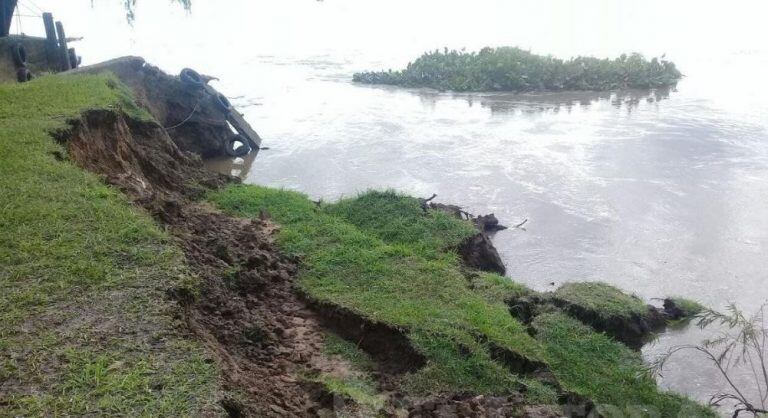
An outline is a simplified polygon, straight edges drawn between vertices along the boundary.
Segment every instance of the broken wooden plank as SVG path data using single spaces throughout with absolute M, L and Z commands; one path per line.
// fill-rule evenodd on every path
M 72 68 L 71 63 L 69 58 L 69 54 L 67 40 L 62 22 L 58 20 L 55 25 L 57 30 L 59 46 L 59 56 L 61 67 L 63 71 L 71 70 Z
M 261 144 L 261 138 L 252 128 L 240 113 L 233 108 L 227 116 L 227 120 L 239 133 L 247 138 L 252 149 L 258 149 Z
M 46 12 L 42 15 L 46 36 L 46 41 L 45 45 L 47 58 L 49 65 L 58 66 L 58 43 L 54 21 L 52 13 Z
M 238 133 L 248 139 L 250 147 L 255 150 L 259 148 L 261 144 L 261 139 L 258 134 L 235 108 L 229 104 L 228 100 L 212 87 L 206 84 L 205 88 L 207 93 L 212 96 L 214 100 L 219 100 L 218 97 L 223 97 L 227 106 L 229 106 L 228 110 L 224 110 L 223 105 L 221 110 L 226 112 L 226 119 Z

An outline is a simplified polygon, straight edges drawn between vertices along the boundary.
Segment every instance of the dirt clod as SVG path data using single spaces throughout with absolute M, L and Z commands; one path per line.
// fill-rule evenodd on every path
M 466 266 L 484 271 L 493 272 L 503 275 L 507 271 L 497 250 L 493 245 L 488 235 L 484 232 L 478 232 L 478 233 L 464 240 L 459 246 L 458 251 L 463 261 Z
M 484 271 L 493 272 L 503 275 L 507 271 L 497 250 L 493 244 L 488 233 L 505 229 L 507 228 L 501 225 L 493 214 L 478 216 L 477 217 L 465 211 L 460 206 L 437 203 L 428 203 L 434 196 L 428 200 L 424 200 L 424 210 L 430 209 L 440 211 L 462 220 L 470 220 L 474 224 L 478 231 L 476 234 L 467 238 L 458 246 L 457 251 L 461 257 L 463 263 L 468 267 Z

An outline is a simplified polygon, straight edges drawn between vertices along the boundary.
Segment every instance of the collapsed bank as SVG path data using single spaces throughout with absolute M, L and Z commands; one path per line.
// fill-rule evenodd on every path
M 18 86 L 0 85 L 0 194 L 2 198 L 0 294 L 0 407 L 12 416 L 104 414 L 271 416 L 553 416 L 715 416 L 711 410 L 681 396 L 659 390 L 634 349 L 675 312 L 658 310 L 605 284 L 570 284 L 548 294 L 536 293 L 502 276 L 503 270 L 481 222 L 474 222 L 453 207 L 388 191 L 370 192 L 334 203 L 314 202 L 297 193 L 241 184 L 235 179 L 205 171 L 200 159 L 219 153 L 230 132 L 216 105 L 187 94 L 180 81 L 133 57 L 68 74 L 45 77 Z M 197 115 L 175 129 L 162 128 L 178 124 L 197 106 Z

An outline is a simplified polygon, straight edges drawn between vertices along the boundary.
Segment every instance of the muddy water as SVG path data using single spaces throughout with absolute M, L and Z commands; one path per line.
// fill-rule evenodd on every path
M 188 65 L 221 78 L 219 84 L 262 135 L 267 149 L 254 158 L 212 162 L 220 170 L 241 175 L 247 182 L 300 190 L 316 198 L 334 199 L 371 188 L 390 187 L 422 197 L 437 193 L 442 202 L 458 202 L 474 213 L 493 212 L 510 225 L 528 219 L 525 230 L 502 231 L 494 238 L 512 277 L 542 291 L 569 280 L 603 280 L 650 299 L 678 294 L 720 308 L 730 300 L 751 311 L 767 300 L 768 242 L 768 87 L 764 77 L 768 61 L 768 31 L 761 20 L 767 10 L 758 2 L 703 3 L 691 1 L 612 2 L 543 1 L 524 5 L 489 0 L 476 2 L 330 0 L 326 1 L 231 1 L 226 8 L 212 0 L 195 0 L 192 15 L 164 2 L 140 1 L 134 29 L 125 24 L 117 1 L 63 6 L 52 0 L 37 0 L 42 8 L 53 11 L 69 25 L 68 34 L 87 37 L 77 48 L 87 63 L 124 54 L 140 54 L 170 72 Z M 601 93 L 513 94 L 453 94 L 425 90 L 351 85 L 350 78 L 355 70 L 401 67 L 424 50 L 445 46 L 474 49 L 489 45 L 515 45 L 565 57 L 578 54 L 613 56 L 631 50 L 675 60 L 687 76 L 674 91 L 636 91 Z M 661 384 L 705 401 L 724 384 L 698 357 L 691 356 L 673 361 Z M 643 351 L 650 358 L 674 345 L 701 340 L 703 334 L 691 328 L 667 332 Z

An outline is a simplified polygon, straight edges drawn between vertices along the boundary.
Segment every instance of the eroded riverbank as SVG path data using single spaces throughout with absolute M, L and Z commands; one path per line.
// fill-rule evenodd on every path
M 157 284 L 181 332 L 204 347 L 207 364 L 216 364 L 216 375 L 207 374 L 214 403 L 204 403 L 203 408 L 223 409 L 233 416 L 244 413 L 275 416 L 317 414 L 334 409 L 365 415 L 371 413 L 441 416 L 452 411 L 468 416 L 494 411 L 505 415 L 556 416 L 563 411 L 576 417 L 596 409 L 605 415 L 624 414 L 639 407 L 669 416 L 683 412 L 707 417 L 711 411 L 677 395 L 660 391 L 646 374 L 640 354 L 589 327 L 598 325 L 570 307 L 579 305 L 603 311 L 582 297 L 593 292 L 565 292 L 545 303 L 546 298 L 495 273 L 479 271 L 477 267 L 504 272 L 480 256 L 493 248 L 472 222 L 421 199 L 390 192 L 373 192 L 334 203 L 314 202 L 296 192 L 234 184 L 234 179 L 206 171 L 198 158 L 184 149 L 190 144 L 170 136 L 148 113 L 125 98 L 124 88 L 112 77 L 72 75 L 34 81 L 24 88 L 33 104 L 36 83 L 77 95 L 90 94 L 89 87 L 116 95 L 65 126 L 48 122 L 44 113 L 34 130 L 52 129 L 66 153 L 50 154 L 53 167 L 77 165 L 100 176 L 153 216 L 186 255 L 186 266 L 197 280 L 183 285 Z M 19 384 L 2 386 L 2 402 L 18 412 L 29 406 L 18 399 L 45 399 L 50 390 L 68 394 L 67 384 L 55 380 L 41 386 L 42 398 Z M 37 346 L 21 355 L 16 352 L 24 330 L 15 326 L 3 331 L 16 342 L 2 349 L 14 352 L 16 362 L 50 356 L 67 347 Z M 99 379 L 89 382 L 90 394 L 106 414 L 122 408 L 142 408 L 142 404 L 101 403 L 115 388 L 101 388 Z M 86 328 L 95 338 L 123 338 L 138 331 L 118 312 L 113 320 L 126 326 L 105 336 L 97 322 Z M 511 313 L 523 296 L 535 296 L 538 306 L 522 321 Z M 116 364 L 100 372 L 109 377 L 141 360 L 110 353 Z M 641 310 L 647 309 L 640 300 L 603 287 L 600 300 L 628 298 Z M 19 383 L 31 379 L 23 368 L 15 368 L 10 378 Z M 60 376 L 70 364 L 52 366 L 52 376 Z M 56 405 L 65 412 L 76 406 L 61 398 Z M 167 389 L 150 377 L 149 385 L 162 394 Z M 75 309 L 66 311 L 76 323 L 83 313 Z M 461 257 L 478 242 L 483 250 Z M 109 297 L 94 303 L 111 305 Z M 156 291 L 147 303 L 158 302 Z M 30 220 L 17 219 L 19 228 Z M 163 369 L 149 365 L 154 374 Z M 178 83 L 173 77 L 163 82 Z

